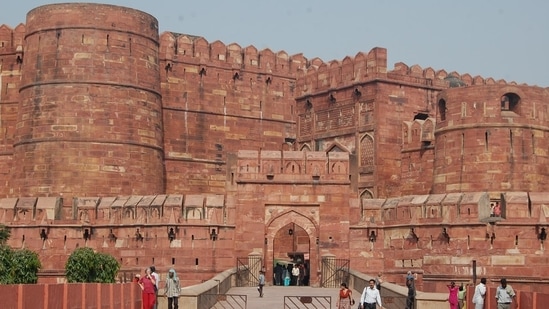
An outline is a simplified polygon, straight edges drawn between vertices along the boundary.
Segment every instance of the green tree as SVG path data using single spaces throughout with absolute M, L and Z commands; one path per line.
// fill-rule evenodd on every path
M 13 275 L 12 270 L 13 272 L 13 250 L 9 247 L 4 245 L 0 245 L 0 284 L 13 284 L 14 282 Z
M 78 282 L 87 283 L 91 283 L 95 282 L 100 283 L 114 283 L 120 266 L 117 260 L 110 255 L 102 253 L 96 253 L 90 248 L 78 248 L 70 255 L 65 266 L 67 280 L 71 283 Z
M 30 284 L 37 283 L 38 277 L 37 273 L 42 266 L 37 253 L 27 249 L 14 250 L 5 245 L 0 245 L 0 284 Z
M 38 271 L 41 267 L 41 263 L 39 257 L 37 253 L 27 249 L 13 251 L 13 255 L 14 277 L 16 284 L 32 284 L 37 283 L 38 279 Z
M 10 237 L 11 233 L 9 229 L 9 228 L 4 225 L 0 225 L 0 245 L 5 245 L 7 241 Z
M 112 256 L 108 254 L 101 253 L 97 253 L 96 256 L 97 260 L 95 264 L 99 266 L 99 270 L 96 273 L 96 277 L 95 282 L 104 283 L 111 283 L 115 282 L 117 274 L 120 268 L 120 265 L 116 259 Z
M 38 279 L 37 273 L 42 266 L 37 253 L 27 249 L 15 250 L 7 246 L 7 242 L 11 235 L 9 228 L 4 225 L 0 225 L 0 284 L 27 284 L 36 283 Z

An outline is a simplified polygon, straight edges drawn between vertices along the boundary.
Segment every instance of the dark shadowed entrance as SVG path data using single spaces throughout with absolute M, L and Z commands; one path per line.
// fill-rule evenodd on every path
M 297 285 L 304 286 L 309 285 L 310 273 L 310 236 L 307 231 L 297 224 L 292 222 L 279 229 L 275 235 L 273 242 L 273 285 L 284 285 L 289 283 L 285 281 L 286 275 L 291 279 L 289 285 Z M 299 277 L 295 278 L 292 275 L 292 269 L 296 264 L 300 271 Z
M 318 213 L 315 206 L 307 207 L 302 205 L 299 212 L 289 208 L 285 211 L 279 213 L 271 218 L 267 223 L 265 233 L 265 253 L 264 257 L 265 261 L 267 280 L 275 285 L 278 284 L 284 285 L 284 267 L 286 271 L 290 270 L 288 274 L 291 279 L 291 269 L 294 264 L 303 266 L 300 271 L 303 275 L 299 283 L 314 286 L 318 284 L 318 276 L 320 273 L 320 264 L 317 239 L 318 241 L 318 230 L 317 219 L 313 216 Z M 276 275 L 278 269 L 278 278 Z

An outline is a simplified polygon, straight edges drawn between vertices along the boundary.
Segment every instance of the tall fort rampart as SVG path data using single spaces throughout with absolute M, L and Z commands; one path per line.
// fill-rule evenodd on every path
M 349 260 L 351 267 L 370 274 L 383 270 L 388 281 L 399 283 L 409 269 L 419 274 L 418 286 L 427 291 L 443 291 L 448 280 L 470 281 L 474 272 L 495 281 L 504 275 L 521 289 L 547 291 L 545 238 L 548 182 L 547 178 L 549 89 L 399 63 L 388 69 L 386 48 L 377 47 L 336 62 L 272 51 L 208 41 L 203 37 L 173 32 L 158 33 L 158 20 L 146 13 L 118 6 L 80 3 L 48 5 L 29 11 L 25 25 L 0 27 L 0 176 L 0 222 L 12 230 L 11 246 L 39 251 L 45 269 L 40 280 L 61 280 L 66 256 L 77 247 L 87 246 L 113 254 L 121 262 L 124 275 L 139 271 L 144 267 L 155 263 L 162 272 L 173 265 L 185 275 L 185 284 L 195 284 L 234 265 L 237 257 L 260 256 L 270 276 L 274 261 L 302 256 L 310 263 L 312 284 L 321 284 L 321 258 L 328 256 Z

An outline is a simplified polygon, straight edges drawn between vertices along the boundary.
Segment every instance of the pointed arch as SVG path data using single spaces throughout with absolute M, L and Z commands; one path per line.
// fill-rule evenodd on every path
M 334 142 L 327 147 L 326 153 L 335 152 L 345 152 L 350 153 L 349 149 L 338 142 Z
M 290 161 L 285 164 L 284 171 L 285 174 L 301 174 L 301 166 L 298 162 L 294 161 Z
M 374 197 L 374 196 L 373 192 L 369 189 L 364 189 L 360 194 L 360 200 L 362 201 L 364 199 L 373 199 Z
M 308 143 L 306 143 L 302 145 L 301 144 L 300 151 L 311 151 L 311 148 L 309 144 Z
M 290 223 L 294 223 L 307 231 L 311 238 L 318 237 L 318 233 L 319 229 L 318 223 L 312 219 L 294 210 L 287 210 L 269 219 L 266 225 L 267 233 L 267 237 L 273 237 L 279 229 L 285 226 Z
M 363 135 L 360 141 L 360 153 L 359 151 L 360 159 L 360 166 L 364 167 L 368 173 L 374 171 L 374 140 L 371 135 L 367 133 L 367 134 Z
M 374 199 L 374 196 L 373 192 L 369 189 L 364 189 L 360 194 L 359 198 L 360 204 L 361 215 L 361 219 L 364 219 L 366 215 L 365 212 L 364 200 L 366 199 L 369 200 Z

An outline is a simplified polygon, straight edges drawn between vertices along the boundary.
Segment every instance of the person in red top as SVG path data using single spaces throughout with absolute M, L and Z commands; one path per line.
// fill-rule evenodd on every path
M 348 288 L 346 283 L 341 283 L 341 286 L 339 294 L 338 305 L 337 309 L 350 309 L 353 304 L 352 301 L 352 291 Z
M 145 276 L 140 279 L 138 283 L 142 290 L 142 297 L 143 309 L 151 309 L 154 307 L 156 300 L 156 295 L 154 287 L 156 283 L 154 278 L 151 273 L 152 273 L 150 268 L 145 269 Z
M 459 288 L 456 286 L 454 281 L 453 281 L 449 284 L 451 285 L 447 285 L 449 292 L 449 296 L 448 300 L 450 304 L 450 309 L 458 309 L 458 294 Z

